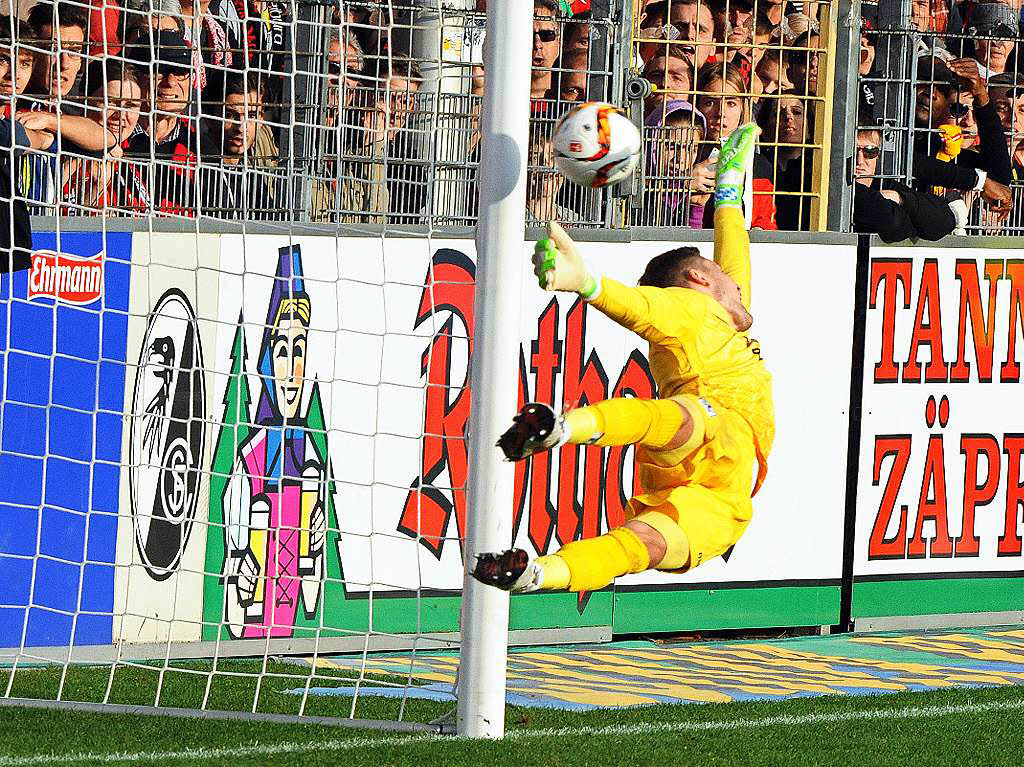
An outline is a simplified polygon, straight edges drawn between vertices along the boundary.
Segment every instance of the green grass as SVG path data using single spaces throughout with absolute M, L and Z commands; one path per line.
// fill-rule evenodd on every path
M 1002 687 L 859 697 L 816 697 L 777 702 L 653 706 L 585 712 L 508 708 L 506 726 L 512 738 L 502 742 L 443 740 L 342 728 L 17 709 L 0 709 L 0 766 L 25 763 L 70 765 L 111 764 L 107 761 L 68 758 L 73 755 L 133 754 L 116 764 L 226 765 L 320 765 L 337 761 L 349 767 L 391 765 L 500 765 L 558 767 L 649 765 L 713 767 L 717 765 L 965 765 L 1019 765 L 1024 747 L 1024 688 Z M 118 702 L 152 703 L 154 670 L 133 668 L 114 681 Z M 734 726 L 672 732 L 620 732 L 529 736 L 533 732 L 555 728 L 672 727 L 732 720 Z M 237 661 L 229 666 L 241 676 L 218 679 L 217 700 L 227 708 L 246 708 L 235 704 L 253 683 L 246 677 L 258 664 Z M 297 702 L 279 691 L 296 685 L 294 678 L 271 676 L 261 697 L 261 709 L 293 713 Z M 13 694 L 39 694 L 55 681 L 55 671 L 41 670 L 24 674 L 26 681 L 17 680 Z M 197 676 L 176 671 L 169 679 L 181 678 L 165 705 L 193 705 Z M 449 705 L 409 700 L 404 714 L 411 721 L 427 721 L 451 709 Z M 884 710 L 907 713 L 923 707 L 962 706 L 966 711 L 924 716 L 887 715 L 871 719 L 857 718 L 857 712 Z M 363 698 L 357 716 L 386 718 L 397 714 L 397 701 Z M 75 690 L 88 697 L 105 686 L 106 678 L 80 668 L 73 674 Z M 347 715 L 350 699 L 318 699 L 308 713 Z M 760 719 L 809 715 L 837 716 L 839 721 L 758 723 Z M 296 675 L 296 667 L 271 663 L 271 673 Z M 210 749 L 253 748 L 249 754 L 217 754 Z M 207 751 L 173 759 L 166 753 L 198 748 Z M 342 674 L 317 680 L 317 684 L 346 684 Z M 278 754 L 261 752 L 274 746 L 282 749 Z

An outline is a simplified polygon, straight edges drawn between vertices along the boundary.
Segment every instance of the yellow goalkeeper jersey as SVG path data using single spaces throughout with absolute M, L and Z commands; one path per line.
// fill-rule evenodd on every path
M 701 292 L 687 288 L 628 287 L 605 276 L 599 295 L 590 303 L 604 314 L 647 340 L 650 344 L 649 361 L 661 398 L 690 394 L 707 399 L 713 404 L 730 409 L 745 419 L 753 431 L 758 458 L 763 468 L 774 439 L 774 417 L 771 376 L 761 359 L 759 342 L 734 328 L 730 315 L 716 300 Z M 744 306 L 750 307 L 750 274 L 749 255 L 744 248 L 733 257 L 720 259 L 720 266 L 740 285 Z

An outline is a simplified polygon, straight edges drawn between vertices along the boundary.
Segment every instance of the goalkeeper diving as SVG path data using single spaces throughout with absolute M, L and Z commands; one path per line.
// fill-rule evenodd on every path
M 630 287 L 592 272 L 567 234 L 554 221 L 548 226 L 549 238 L 538 243 L 533 260 L 540 285 L 546 290 L 578 293 L 596 309 L 648 341 L 650 367 L 658 387 L 659 399 L 615 398 L 574 409 L 560 416 L 547 404 L 527 403 L 497 443 L 509 460 L 517 461 L 566 444 L 636 445 L 634 463 L 642 491 L 628 502 L 625 524 L 595 538 L 569 543 L 553 554 L 532 558 L 521 548 L 479 555 L 473 573 L 477 580 L 509 591 L 561 590 L 586 591 L 604 588 L 618 576 L 653 569 L 683 572 L 728 552 L 746 529 L 752 514 L 752 498 L 763 480 L 774 435 L 771 377 L 761 359 L 759 344 L 745 334 L 751 325 L 749 240 L 743 213 L 744 184 L 750 171 L 758 129 L 752 122 L 735 130 L 720 150 L 714 199 L 714 261 L 707 260 L 693 247 L 677 248 L 651 259 L 637 287 Z

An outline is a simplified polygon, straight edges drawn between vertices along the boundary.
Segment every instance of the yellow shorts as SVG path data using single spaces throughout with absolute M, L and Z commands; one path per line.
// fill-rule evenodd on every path
M 735 412 L 691 395 L 681 395 L 673 398 L 693 416 L 694 434 L 686 445 L 671 451 L 637 449 L 636 464 L 641 486 L 650 490 L 631 499 L 626 511 L 628 519 L 638 518 L 661 532 L 668 545 L 668 551 L 659 569 L 685 571 L 728 551 L 745 531 L 752 514 L 751 494 L 757 459 L 753 432 L 747 421 Z

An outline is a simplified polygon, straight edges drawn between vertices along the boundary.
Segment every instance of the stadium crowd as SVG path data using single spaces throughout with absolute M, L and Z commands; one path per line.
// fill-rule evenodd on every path
M 438 67 L 417 43 L 416 4 L 346 0 L 306 6 L 278 0 L 41 0 L 0 20 L 0 85 L 6 140 L 17 152 L 4 158 L 5 180 L 33 214 L 171 216 L 371 224 L 474 223 L 479 152 L 479 110 L 488 81 L 480 53 L 486 0 L 465 9 L 463 57 Z M 718 144 L 737 125 L 754 118 L 763 128 L 755 167 L 753 227 L 801 231 L 821 227 L 827 101 L 824 68 L 831 3 L 824 0 L 637 0 L 628 35 L 603 3 L 586 0 L 534 0 L 528 214 L 532 221 L 708 228 Z M 1024 175 L 1024 72 L 1018 74 L 1015 44 L 1021 25 L 1021 1 L 913 0 L 909 25 L 893 16 L 895 1 L 882 6 L 862 3 L 859 128 L 854 159 L 854 227 L 890 238 L 939 236 L 971 226 L 992 232 L 1013 225 L 1013 183 Z M 551 166 L 552 126 L 573 104 L 587 100 L 626 102 L 645 135 L 639 182 L 604 192 L 569 185 Z M 916 95 L 914 125 L 894 108 L 898 87 Z M 912 46 L 916 64 L 900 78 L 891 71 L 904 46 Z M 439 70 L 441 88 L 429 85 Z
M 41 0 L 0 19 L 0 91 L 15 162 L 5 159 L 13 194 L 37 215 L 191 216 L 332 223 L 424 223 L 429 216 L 455 223 L 473 223 L 479 146 L 479 110 L 487 79 L 479 56 L 458 61 L 457 87 L 435 95 L 422 85 L 435 62 L 417 58 L 415 4 L 338 0 L 334 6 L 312 5 L 307 19 L 292 18 L 299 5 L 279 0 Z M 646 136 L 641 185 L 621 224 L 708 227 L 716 144 L 734 127 L 754 115 L 764 129 L 757 171 L 754 226 L 802 230 L 811 227 L 812 202 L 819 194 L 813 171 L 823 150 L 813 128 L 823 102 L 817 77 L 822 42 L 818 32 L 825 2 L 774 0 L 642 0 L 636 4 L 631 34 L 622 35 L 617 21 L 594 11 L 589 0 L 534 0 L 529 215 L 535 221 L 555 216 L 569 223 L 602 225 L 622 197 L 570 186 L 551 167 L 550 129 L 568 107 L 585 100 L 622 100 L 621 84 L 632 77 L 641 86 L 642 100 L 632 105 Z M 466 47 L 479 51 L 486 0 L 466 12 Z
M 998 233 L 1019 230 L 1020 190 L 1016 185 L 1024 173 L 1024 72 L 1016 57 L 1016 43 L 1022 28 L 1022 3 L 1018 0 L 1007 2 L 977 2 L 973 0 L 912 0 L 909 19 L 898 19 L 899 4 L 862 4 L 863 25 L 860 63 L 860 104 L 856 137 L 854 226 L 859 231 L 879 233 L 887 242 L 910 238 L 935 239 L 950 233 Z

